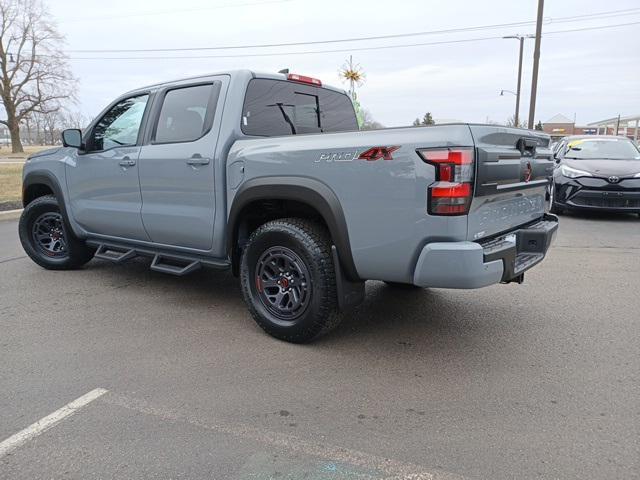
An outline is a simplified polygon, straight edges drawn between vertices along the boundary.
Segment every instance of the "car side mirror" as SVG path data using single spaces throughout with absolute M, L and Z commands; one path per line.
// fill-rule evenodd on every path
M 82 135 L 81 130 L 77 129 L 67 129 L 62 132 L 62 142 L 65 147 L 71 147 L 80 149 L 82 146 Z

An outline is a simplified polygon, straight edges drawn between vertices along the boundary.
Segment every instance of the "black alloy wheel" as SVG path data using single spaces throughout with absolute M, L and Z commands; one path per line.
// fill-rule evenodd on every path
M 324 226 L 311 220 L 296 218 L 284 218 L 267 222 L 253 231 L 242 252 L 240 273 L 243 296 L 251 314 L 258 325 L 269 334 L 279 339 L 295 343 L 303 343 L 311 341 L 335 327 L 341 318 L 337 310 L 336 278 L 331 251 L 331 239 Z
M 271 247 L 264 252 L 257 262 L 256 275 L 256 286 L 259 293 L 259 297 L 265 307 L 277 318 L 285 322 L 294 321 L 303 314 L 309 303 L 311 292 L 311 279 L 307 268 L 302 259 L 294 252 L 288 248 L 282 247 Z
M 49 257 L 62 258 L 69 257 L 63 222 L 61 214 L 56 212 L 45 212 L 36 218 L 33 223 L 32 230 L 32 240 L 35 247 L 43 254 Z
M 46 195 L 35 199 L 24 208 L 19 221 L 19 237 L 24 250 L 33 261 L 44 268 L 54 270 L 63 270 L 79 268 L 93 258 L 94 250 L 87 246 L 84 241 L 76 237 L 66 223 L 57 199 L 52 195 Z

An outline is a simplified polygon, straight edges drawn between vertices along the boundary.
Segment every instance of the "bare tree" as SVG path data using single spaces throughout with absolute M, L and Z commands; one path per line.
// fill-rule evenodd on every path
M 0 0 L 0 97 L 4 110 L 5 118 L 0 118 L 0 123 L 7 126 L 11 137 L 12 149 L 14 153 L 23 151 L 20 135 L 20 124 L 32 113 L 46 114 L 59 111 L 63 102 L 73 98 L 76 82 L 70 71 L 66 57 L 60 48 L 64 39 L 50 19 L 50 15 L 40 0 Z
M 57 135 L 61 130 L 61 125 L 63 121 L 63 115 L 58 111 L 54 112 L 50 112 L 44 115 L 42 115 L 44 131 L 44 143 L 48 145 L 52 145 L 56 142 Z
M 518 124 L 516 124 L 515 119 L 515 115 L 513 115 L 508 118 L 506 122 L 506 126 L 510 127 L 523 128 L 527 128 L 527 125 L 525 121 L 518 122 Z
M 371 130 L 385 128 L 381 123 L 376 121 L 368 110 L 363 108 L 361 111 L 362 119 L 362 123 L 361 130 Z
M 62 124 L 62 129 L 73 128 L 83 130 L 90 123 L 90 119 L 86 117 L 83 113 L 73 110 L 75 111 L 66 110 L 63 115 Z

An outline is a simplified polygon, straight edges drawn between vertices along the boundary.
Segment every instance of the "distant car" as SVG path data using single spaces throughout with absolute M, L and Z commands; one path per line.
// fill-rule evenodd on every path
M 590 136 L 569 136 L 560 141 L 554 153 L 556 164 L 550 190 L 550 205 L 552 213 L 561 213 L 569 209 L 636 213 L 640 215 L 640 151 L 634 142 L 625 137 L 588 135 Z

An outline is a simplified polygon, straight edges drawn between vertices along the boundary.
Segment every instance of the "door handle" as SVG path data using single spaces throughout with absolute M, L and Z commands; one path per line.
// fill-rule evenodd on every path
M 128 167 L 135 166 L 136 162 L 135 160 L 130 159 L 130 157 L 126 156 L 120 161 L 119 160 L 119 165 L 124 167 Z
M 209 164 L 211 160 L 210 158 L 202 157 L 200 154 L 196 153 L 190 158 L 186 161 L 187 164 L 193 166 L 203 165 L 207 165 Z

